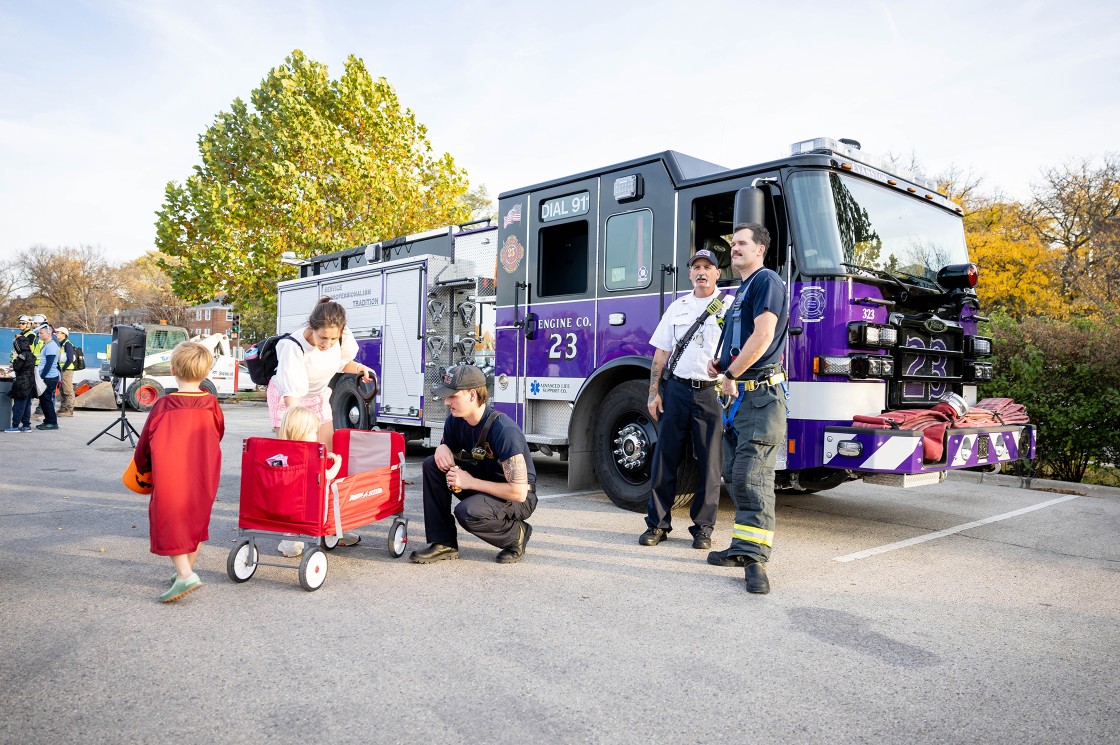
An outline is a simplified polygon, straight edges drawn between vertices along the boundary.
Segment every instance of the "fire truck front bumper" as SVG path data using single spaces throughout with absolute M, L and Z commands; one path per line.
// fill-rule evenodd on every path
M 923 432 L 918 431 L 873 429 L 836 426 L 826 427 L 824 431 L 823 466 L 858 472 L 904 474 L 918 474 L 986 466 L 1035 457 L 1037 430 L 1034 425 L 1007 425 L 991 427 L 955 429 L 945 429 L 943 458 L 936 462 L 924 462 Z

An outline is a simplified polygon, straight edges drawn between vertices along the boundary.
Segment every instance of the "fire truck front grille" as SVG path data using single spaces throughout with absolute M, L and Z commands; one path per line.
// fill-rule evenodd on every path
M 963 332 L 959 327 L 951 326 L 941 331 L 931 330 L 923 323 L 906 321 L 900 324 L 898 345 L 895 350 L 895 378 L 890 385 L 891 408 L 927 407 L 936 403 L 945 394 L 951 392 L 961 393 L 961 384 L 963 372 Z

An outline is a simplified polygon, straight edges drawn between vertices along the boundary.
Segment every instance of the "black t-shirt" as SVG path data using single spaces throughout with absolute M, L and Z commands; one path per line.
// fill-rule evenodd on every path
M 726 371 L 747 340 L 753 334 L 755 318 L 767 311 L 774 313 L 778 318 L 773 339 L 765 352 L 741 378 L 750 379 L 753 371 L 780 364 L 785 349 L 788 326 L 788 300 L 784 283 L 778 273 L 766 268 L 761 268 L 744 280 L 737 291 L 733 303 L 724 320 L 724 331 L 720 341 L 719 361 L 722 369 Z M 734 339 L 737 331 L 740 338 Z
M 518 454 L 523 454 L 529 483 L 536 484 L 536 474 L 529 447 L 522 431 L 507 415 L 499 412 L 490 428 L 483 446 L 487 452 L 487 457 L 481 460 L 470 457 L 460 458 L 460 450 L 469 452 L 475 447 L 490 412 L 488 407 L 478 425 L 472 426 L 463 418 L 448 416 L 444 426 L 443 442 L 452 452 L 456 459 L 456 464 L 475 477 L 494 482 L 507 483 L 501 463 Z

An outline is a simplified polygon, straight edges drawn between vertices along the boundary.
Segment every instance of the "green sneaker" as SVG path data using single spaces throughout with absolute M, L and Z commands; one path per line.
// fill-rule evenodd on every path
M 181 579 L 177 577 L 174 582 L 168 590 L 160 596 L 160 602 L 165 603 L 173 602 L 198 589 L 203 585 L 196 573 L 192 573 L 187 579 Z

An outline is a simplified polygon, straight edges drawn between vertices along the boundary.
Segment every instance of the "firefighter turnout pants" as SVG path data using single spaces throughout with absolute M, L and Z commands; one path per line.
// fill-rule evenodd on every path
M 736 509 L 729 555 L 743 555 L 762 562 L 767 562 L 771 554 L 775 524 L 775 464 L 779 447 L 784 445 L 787 416 L 782 388 L 770 384 L 749 392 L 740 389 L 739 396 L 743 398 L 733 419 L 735 435 L 724 435 L 724 472 Z

